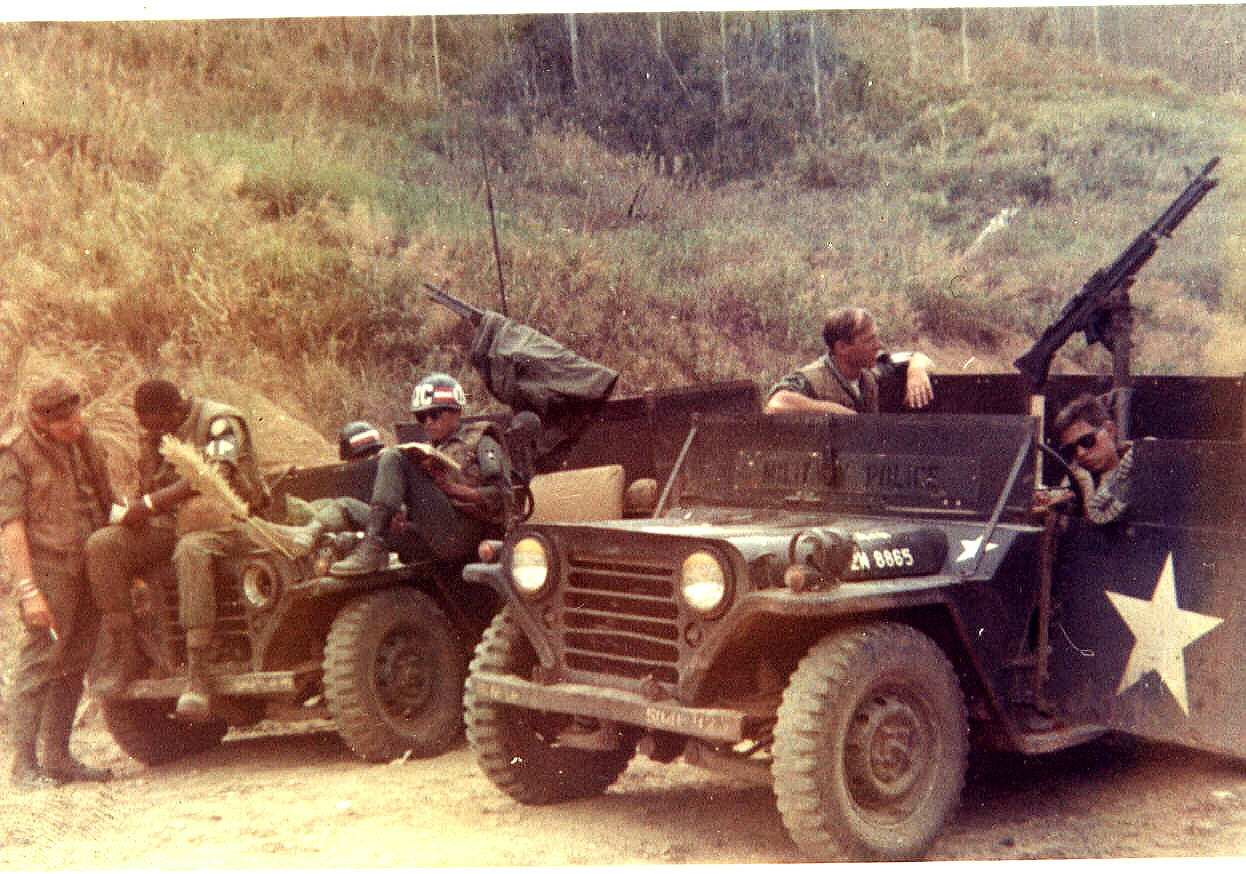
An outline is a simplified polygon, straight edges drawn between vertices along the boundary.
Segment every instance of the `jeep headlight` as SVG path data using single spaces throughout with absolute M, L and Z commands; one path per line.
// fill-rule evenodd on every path
M 710 552 L 698 551 L 689 555 L 682 564 L 680 576 L 680 590 L 684 601 L 694 610 L 703 614 L 710 614 L 723 605 L 727 594 L 727 572 L 719 558 Z
M 539 537 L 527 536 L 517 541 L 511 549 L 510 562 L 510 576 L 516 588 L 526 597 L 535 598 L 543 592 L 549 582 L 550 570 L 549 554 L 545 544 Z

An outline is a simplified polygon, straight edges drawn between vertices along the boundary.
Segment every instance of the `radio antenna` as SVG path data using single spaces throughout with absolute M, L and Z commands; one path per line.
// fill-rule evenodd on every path
M 480 147 L 483 168 L 487 202 L 490 220 L 494 253 L 497 272 L 501 311 L 504 316 L 509 316 L 507 302 L 500 249 L 496 224 L 495 213 L 487 157 L 482 139 Z

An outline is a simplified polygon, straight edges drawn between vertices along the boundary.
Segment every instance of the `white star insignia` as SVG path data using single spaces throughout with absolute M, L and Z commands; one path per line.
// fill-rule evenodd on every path
M 1184 648 L 1222 623 L 1224 619 L 1181 609 L 1177 604 L 1172 554 L 1169 553 L 1159 577 L 1152 598 L 1148 601 L 1109 591 L 1104 592 L 1134 636 L 1135 642 L 1117 691 L 1118 696 L 1150 671 L 1155 670 L 1174 696 L 1185 714 L 1189 716 L 1189 708 L 1184 657 Z
M 972 540 L 961 540 L 962 553 L 956 559 L 957 562 L 963 562 L 976 557 L 982 545 L 983 537 L 981 536 Z M 992 542 L 987 544 L 985 552 L 988 552 L 998 548 L 998 544 Z

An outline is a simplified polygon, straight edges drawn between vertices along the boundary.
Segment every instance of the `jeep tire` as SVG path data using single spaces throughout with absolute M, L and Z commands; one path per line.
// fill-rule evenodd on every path
M 173 718 L 174 702 L 162 700 L 108 698 L 100 701 L 104 722 L 116 743 L 126 754 L 147 765 L 165 764 L 186 756 L 208 751 L 220 744 L 228 728 L 226 721 L 217 719 L 205 722 L 189 722 Z
M 926 635 L 904 624 L 877 622 L 848 628 L 825 636 L 807 652 L 790 678 L 777 715 L 772 769 L 777 804 L 789 834 L 803 851 L 818 859 L 903 860 L 921 858 L 958 804 L 967 766 L 968 726 L 963 696 L 954 669 L 940 648 Z
M 324 697 L 338 733 L 357 756 L 372 762 L 390 761 L 407 754 L 419 758 L 435 756 L 449 749 L 462 735 L 462 691 L 466 670 L 463 649 L 447 616 L 427 594 L 411 589 L 395 589 L 366 594 L 346 604 L 337 614 L 328 633 L 324 653 Z
M 574 720 L 570 715 L 541 712 L 476 698 L 469 685 L 465 695 L 466 735 L 486 776 L 505 793 L 524 804 L 547 804 L 599 795 L 617 780 L 634 754 L 637 738 L 631 733 L 620 735 L 618 749 L 590 750 L 553 746 L 557 736 Z M 512 617 L 508 605 L 496 616 L 479 643 L 469 672 L 503 674 L 529 679 L 537 660 L 532 647 Z

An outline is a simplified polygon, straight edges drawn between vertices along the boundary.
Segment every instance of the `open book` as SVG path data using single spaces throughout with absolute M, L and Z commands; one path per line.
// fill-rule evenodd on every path
M 396 448 L 413 456 L 418 463 L 427 459 L 436 462 L 449 471 L 461 473 L 462 469 L 459 463 L 454 459 L 431 444 L 420 442 L 399 443 Z

